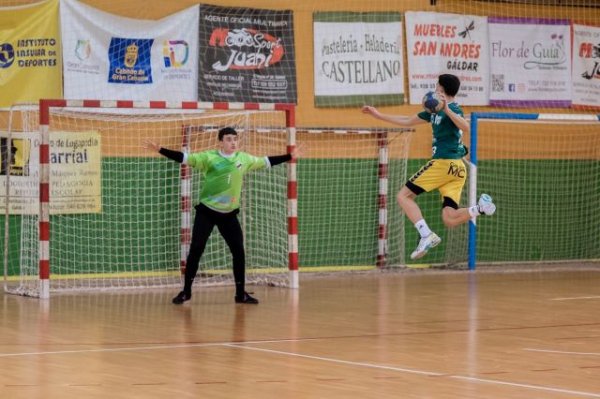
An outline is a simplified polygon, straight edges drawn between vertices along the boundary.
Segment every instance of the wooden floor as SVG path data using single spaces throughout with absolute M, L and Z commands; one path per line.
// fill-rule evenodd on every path
M 115 294 L 58 295 L 44 301 L 0 293 L 0 399 L 62 398 L 258 398 L 262 399 L 333 398 L 503 398 L 600 398 L 600 269 L 575 269 L 568 271 L 494 273 L 490 272 L 378 273 L 303 280 L 299 291 L 266 287 L 252 287 L 261 305 L 234 305 L 231 286 L 198 290 L 190 302 L 178 307 L 169 302 L 175 290 L 135 292 Z

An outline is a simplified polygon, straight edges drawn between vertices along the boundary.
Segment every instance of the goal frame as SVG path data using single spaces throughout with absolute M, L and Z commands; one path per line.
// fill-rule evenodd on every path
M 181 110 L 201 110 L 280 111 L 285 113 L 285 119 L 287 135 L 287 150 L 289 154 L 296 147 L 295 105 L 287 103 L 250 103 L 228 102 L 187 102 L 104 100 L 80 100 L 40 99 L 39 104 L 39 128 L 40 136 L 39 157 L 40 161 L 39 202 L 39 248 L 38 259 L 39 276 L 39 299 L 48 299 L 50 294 L 51 259 L 50 252 L 50 142 L 51 109 L 56 108 L 123 109 L 137 109 L 158 110 L 162 109 Z M 298 235 L 298 221 L 296 160 L 293 159 L 287 163 L 287 214 L 289 287 L 293 289 L 299 288 Z M 181 211 L 181 247 L 184 252 L 190 228 L 190 218 Z
M 501 112 L 472 112 L 470 118 L 470 157 L 469 192 L 468 196 L 469 200 L 469 206 L 474 206 L 477 202 L 477 175 L 478 155 L 477 151 L 478 145 L 478 120 L 528 120 L 561 121 L 600 122 L 600 114 L 571 114 L 549 113 L 523 113 Z M 472 218 L 469 222 L 468 236 L 468 270 L 475 270 L 477 263 L 477 239 L 476 218 Z

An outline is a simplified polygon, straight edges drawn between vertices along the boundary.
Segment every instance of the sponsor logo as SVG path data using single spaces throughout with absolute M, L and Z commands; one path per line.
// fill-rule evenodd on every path
M 29 139 L 16 139 L 0 138 L 0 175 L 23 176 L 29 176 L 29 167 L 30 149 L 31 145 Z
M 64 67 L 65 71 L 97 75 L 100 74 L 100 64 L 92 56 L 91 39 L 77 39 L 73 53 L 78 60 L 71 58 L 66 60 Z
M 466 170 L 464 166 L 455 164 L 454 162 L 450 162 L 449 168 L 447 174 L 450 175 L 461 178 L 465 178 L 465 174 Z
M 124 62 L 126 67 L 131 68 L 133 68 L 137 62 L 138 56 L 138 47 L 136 43 L 133 43 L 128 46 L 127 45 Z
M 246 28 L 238 29 L 218 28 L 213 31 L 209 40 L 209 46 L 223 48 L 227 50 L 225 60 L 213 63 L 212 68 L 217 71 L 221 72 L 229 70 L 259 70 L 268 68 L 282 60 L 284 53 L 284 49 L 280 39 L 268 34 L 255 29 Z
M 183 66 L 188 62 L 189 54 L 189 47 L 188 43 L 184 40 L 165 40 L 163 43 L 163 54 L 164 66 L 167 68 L 179 68 Z
M 532 69 L 549 70 L 547 69 L 560 70 L 566 69 L 566 65 L 568 60 L 565 44 L 565 40 L 563 34 L 551 34 L 551 40 L 542 43 L 540 42 L 534 43 L 531 49 L 531 59 L 523 64 L 524 68 L 528 70 Z
M 91 47 L 90 40 L 81 40 L 81 39 L 77 41 L 75 49 L 75 54 L 77 58 L 81 61 L 87 60 L 90 56 L 91 52 Z
M 0 68 L 6 68 L 10 67 L 13 63 L 15 58 L 15 54 L 13 46 L 9 43 L 2 43 L 0 46 Z
M 111 83 L 136 84 L 152 84 L 151 51 L 154 39 L 142 39 L 118 38 L 112 37 L 108 51 L 110 66 L 108 80 Z
M 591 43 L 581 43 L 579 50 L 579 57 L 586 59 L 600 59 L 600 44 L 596 45 Z M 589 70 L 584 71 L 581 76 L 586 79 L 590 80 L 595 78 L 596 79 L 600 79 L 600 62 L 596 61 Z

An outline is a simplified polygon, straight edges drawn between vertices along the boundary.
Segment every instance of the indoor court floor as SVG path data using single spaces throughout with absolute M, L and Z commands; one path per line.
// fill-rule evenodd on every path
M 258 306 L 233 304 L 233 287 L 197 288 L 191 301 L 178 307 L 169 301 L 178 290 L 139 290 L 120 293 L 62 294 L 45 301 L 0 293 L 0 399 L 142 398 L 243 398 L 254 399 L 336 398 L 548 399 L 600 398 L 600 268 L 578 266 L 568 269 L 517 271 L 488 270 L 475 272 L 441 271 L 374 272 L 323 277 L 301 277 L 301 290 L 267 287 L 248 287 L 261 302 Z

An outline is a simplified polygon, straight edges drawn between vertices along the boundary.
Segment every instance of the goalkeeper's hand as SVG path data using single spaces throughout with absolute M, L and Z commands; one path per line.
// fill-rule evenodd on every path
M 154 151 L 155 152 L 159 152 L 159 151 L 161 147 L 160 145 L 150 140 L 146 140 L 142 143 L 142 147 L 148 150 Z

